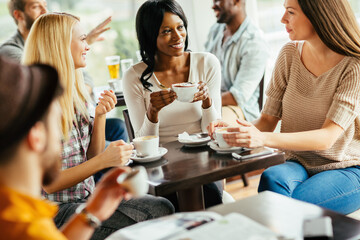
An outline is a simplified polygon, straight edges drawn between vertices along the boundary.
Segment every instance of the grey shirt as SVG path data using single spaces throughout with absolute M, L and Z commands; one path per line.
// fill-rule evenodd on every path
M 3 43 L 0 47 L 0 54 L 1 56 L 5 56 L 15 60 L 20 63 L 24 49 L 24 40 L 22 36 L 18 30 L 10 39 Z
M 259 117 L 259 109 L 258 100 L 260 92 L 259 91 L 259 84 L 264 74 L 267 60 L 269 55 L 267 45 L 262 35 L 261 30 L 252 23 L 249 17 L 246 18 L 234 35 L 224 43 L 222 41 L 224 37 L 224 32 L 226 25 L 217 23 L 211 28 L 207 42 L 205 46 L 207 51 L 213 53 L 220 60 L 222 67 L 222 91 L 230 91 L 239 106 L 243 111 L 246 120 L 252 121 Z

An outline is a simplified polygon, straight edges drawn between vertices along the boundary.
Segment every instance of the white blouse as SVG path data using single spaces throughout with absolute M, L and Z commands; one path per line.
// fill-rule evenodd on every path
M 220 90 L 221 82 L 221 67 L 217 58 L 213 55 L 209 53 L 202 53 L 190 52 L 190 69 L 188 82 L 197 83 L 201 81 L 207 84 L 209 91 L 209 95 L 212 100 L 212 105 L 207 109 L 201 108 L 202 101 L 191 103 L 178 102 L 177 100 L 161 109 L 158 116 L 159 122 L 153 123 L 148 119 L 146 114 L 150 103 L 150 96 L 151 92 L 145 89 L 140 81 L 141 75 L 146 68 L 146 64 L 141 62 L 131 67 L 125 74 L 123 80 L 123 86 L 124 96 L 136 137 L 150 135 L 156 135 L 160 137 L 160 143 L 165 143 L 176 140 L 178 134 L 185 131 L 189 133 L 205 132 L 210 122 L 221 118 L 221 94 Z M 160 83 L 154 73 L 148 81 L 153 85 L 150 89 L 154 92 L 162 90 Z

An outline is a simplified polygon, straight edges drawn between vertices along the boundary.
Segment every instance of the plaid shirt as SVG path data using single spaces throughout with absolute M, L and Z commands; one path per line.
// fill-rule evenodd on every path
M 69 134 L 69 141 L 67 142 L 62 141 L 63 146 L 62 159 L 62 170 L 68 169 L 81 164 L 87 160 L 86 152 L 87 152 L 91 138 L 93 127 L 93 119 L 91 116 L 89 122 L 86 118 L 79 114 L 76 114 L 77 125 L 74 121 L 73 127 Z M 81 201 L 89 196 L 94 190 L 95 185 L 93 176 L 90 177 L 81 182 L 76 185 L 69 188 L 52 194 L 48 194 L 43 191 L 43 196 L 51 201 L 64 203 L 69 202 L 76 202 Z

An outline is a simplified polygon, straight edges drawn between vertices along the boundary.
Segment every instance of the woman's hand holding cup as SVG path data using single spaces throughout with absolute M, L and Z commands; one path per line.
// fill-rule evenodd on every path
M 125 143 L 123 140 L 118 140 L 120 141 L 115 141 L 110 143 L 110 145 L 106 148 L 104 152 L 100 154 L 101 164 L 104 164 L 104 168 L 120 166 L 124 166 L 129 160 L 131 156 L 133 148 L 134 148 L 133 145 Z
M 161 109 L 170 104 L 176 99 L 176 95 L 175 92 L 170 89 L 167 89 L 155 92 L 154 92 L 150 94 L 150 104 L 148 109 L 147 116 L 150 121 L 155 123 L 158 122 L 158 113 Z
M 167 89 L 155 92 L 154 92 L 150 94 L 150 99 L 151 107 L 158 111 L 159 111 L 164 107 L 172 103 L 176 98 L 176 94 L 170 89 Z
M 240 125 L 237 127 L 228 128 L 228 130 L 229 134 L 224 134 L 224 139 L 229 145 L 233 146 L 237 146 L 251 148 L 263 147 L 265 145 L 266 139 L 266 135 L 259 130 L 251 123 L 244 120 L 238 119 L 237 122 Z
M 214 139 L 214 133 L 216 129 L 216 128 L 223 127 L 228 127 L 229 125 L 229 124 L 221 120 L 214 120 L 216 121 L 212 121 L 209 125 L 210 126 L 207 126 L 208 133 L 211 138 Z
M 211 98 L 209 96 L 209 91 L 207 86 L 206 83 L 202 82 L 199 82 L 198 88 L 198 92 L 196 93 L 195 93 L 194 97 L 193 102 L 201 101 L 203 102 L 202 107 L 203 108 L 205 109 L 210 107 L 211 105 Z

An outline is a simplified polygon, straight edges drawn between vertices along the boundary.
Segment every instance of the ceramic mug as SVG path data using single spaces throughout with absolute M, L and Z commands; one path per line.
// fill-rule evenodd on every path
M 138 137 L 134 139 L 133 138 L 133 143 L 136 150 L 136 155 L 140 157 L 143 157 L 154 156 L 158 154 L 159 154 L 159 137 L 157 136 L 141 136 L 143 137 Z
M 117 177 L 117 182 L 127 191 L 134 197 L 136 198 L 141 197 L 147 194 L 149 188 L 147 171 L 146 170 L 143 166 L 137 166 L 133 168 L 131 172 L 125 172 L 119 175 L 118 179 Z
M 223 135 L 223 134 L 227 134 L 228 132 L 226 127 L 221 127 L 223 128 L 216 128 L 215 131 L 215 138 L 218 144 L 219 148 L 230 148 L 231 146 L 224 140 Z
M 191 83 L 187 82 L 183 83 L 172 84 L 172 88 L 174 92 L 175 92 L 177 96 L 177 100 L 183 102 L 192 102 L 194 98 L 194 95 L 197 91 L 198 93 L 198 84 Z

